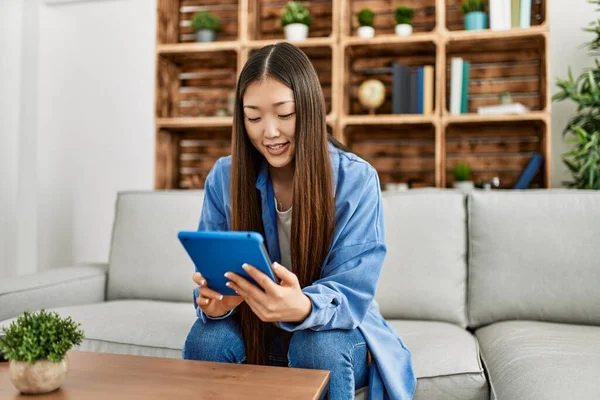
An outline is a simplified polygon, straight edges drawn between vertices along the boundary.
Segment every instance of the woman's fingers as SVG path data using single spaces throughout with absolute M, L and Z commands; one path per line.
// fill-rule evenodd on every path
M 223 295 L 205 286 L 201 286 L 199 290 L 199 294 L 203 297 L 212 299 L 217 300 L 221 300 L 223 299 Z
M 199 286 L 201 286 L 206 285 L 206 281 L 202 276 L 200 273 L 196 272 L 193 275 L 193 281 Z
M 201 308 L 203 309 L 210 304 L 211 300 L 212 299 L 200 296 L 196 299 L 196 304 Z

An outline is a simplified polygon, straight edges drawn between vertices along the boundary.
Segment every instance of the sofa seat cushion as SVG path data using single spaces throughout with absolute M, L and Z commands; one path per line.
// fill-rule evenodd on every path
M 82 351 L 87 351 L 174 358 L 181 358 L 181 351 L 187 335 L 196 318 L 192 303 L 182 303 L 136 300 L 123 300 L 52 309 L 63 317 L 70 316 L 76 322 L 80 322 L 86 338 L 78 349 Z M 0 322 L 0 328 L 9 324 L 12 320 Z
M 600 386 L 598 382 L 600 375 L 600 327 L 524 321 L 506 321 L 487 326 L 475 331 L 481 347 L 483 361 L 489 376 L 493 399 L 519 399 L 523 400 L 554 399 L 600 399 Z
M 476 338 L 466 330 L 450 323 L 427 321 L 388 320 L 389 324 L 398 332 L 406 346 L 411 351 L 414 370 L 418 381 L 416 392 L 414 398 L 431 400 L 442 399 L 461 399 L 465 400 L 478 399 L 489 399 L 489 389 L 480 359 L 478 344 Z

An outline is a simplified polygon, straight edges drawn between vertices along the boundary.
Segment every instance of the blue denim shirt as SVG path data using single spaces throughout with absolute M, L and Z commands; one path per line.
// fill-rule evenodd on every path
M 359 329 L 365 338 L 373 358 L 369 380 L 369 399 L 412 399 L 416 386 L 410 353 L 397 333 L 382 317 L 374 296 L 386 252 L 381 194 L 378 175 L 374 168 L 354 154 L 342 151 L 329 144 L 329 150 L 333 173 L 336 210 L 336 226 L 330 252 L 324 261 L 320 278 L 311 285 L 302 289 L 312 302 L 312 310 L 308 317 L 300 323 L 279 322 L 279 327 L 290 332 L 301 330 Z M 230 178 L 231 156 L 219 159 L 207 177 L 205 184 L 205 196 L 198 230 L 229 230 L 231 220 L 230 197 Z M 281 262 L 278 239 L 273 189 L 265 161 L 255 185 L 261 194 L 262 216 L 267 249 L 272 260 Z M 198 317 L 206 322 L 206 315 L 196 306 Z M 194 304 L 199 292 L 194 289 Z M 219 318 L 227 318 L 231 313 Z

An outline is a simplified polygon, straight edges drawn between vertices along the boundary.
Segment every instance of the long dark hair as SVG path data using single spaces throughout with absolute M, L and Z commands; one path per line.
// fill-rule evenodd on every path
M 317 73 L 305 53 L 295 46 L 285 42 L 263 47 L 252 54 L 243 68 L 238 81 L 233 122 L 231 182 L 231 194 L 232 230 L 244 230 L 261 232 L 264 237 L 264 229 L 262 224 L 260 195 L 255 186 L 258 173 L 264 158 L 249 139 L 244 126 L 243 97 L 248 85 L 269 77 L 278 81 L 293 90 L 296 112 L 295 143 L 295 170 L 293 188 L 293 208 L 290 247 L 292 268 L 303 288 L 319 278 L 322 264 L 329 250 L 335 225 L 335 210 L 332 169 L 329 157 L 325 102 Z M 242 303 L 238 315 L 246 349 L 247 363 L 268 365 L 268 354 L 276 329 L 273 324 L 260 321 L 246 303 Z M 284 341 L 287 348 L 290 335 L 284 335 Z

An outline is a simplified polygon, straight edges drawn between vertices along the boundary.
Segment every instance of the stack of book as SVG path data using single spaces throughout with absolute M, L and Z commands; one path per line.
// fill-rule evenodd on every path
M 470 63 L 459 57 L 453 57 L 451 60 L 451 70 L 450 93 L 449 100 L 450 98 L 450 115 L 457 115 L 468 112 L 468 97 L 469 77 Z
M 392 114 L 433 114 L 434 104 L 434 68 L 432 65 L 416 66 L 407 66 L 396 62 L 392 64 Z
M 531 0 L 490 0 L 489 6 L 490 12 L 490 29 L 496 31 L 507 30 L 514 28 L 529 28 L 531 21 Z

